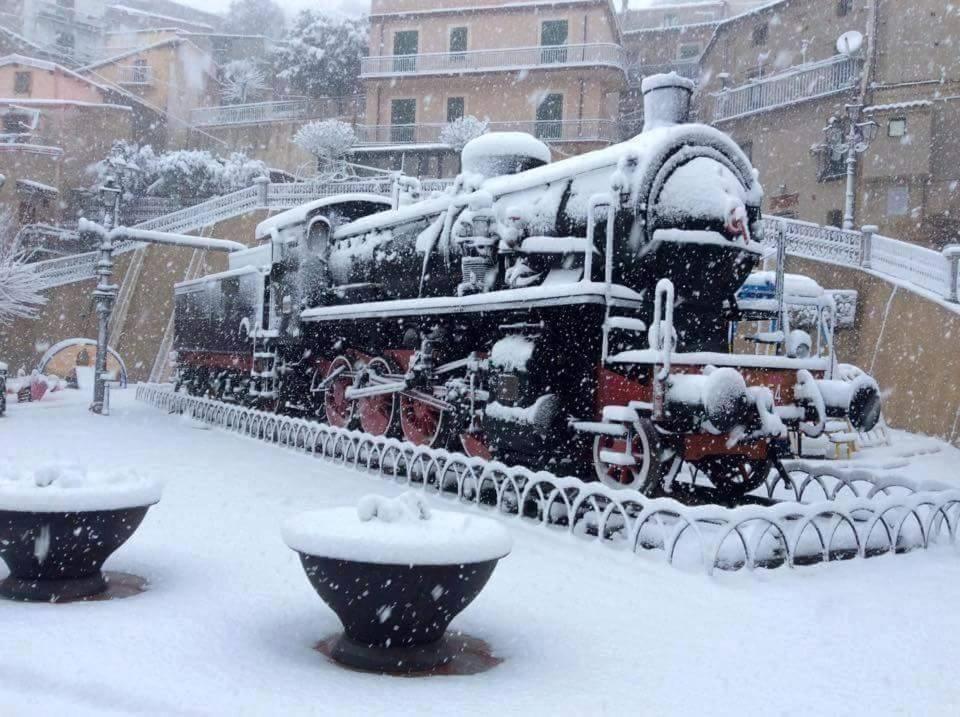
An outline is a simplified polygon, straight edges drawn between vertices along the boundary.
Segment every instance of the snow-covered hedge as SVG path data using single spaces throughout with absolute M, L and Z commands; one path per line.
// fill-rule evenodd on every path
M 256 177 L 268 175 L 268 168 L 262 161 L 249 158 L 244 153 L 234 152 L 225 158 L 205 150 L 180 150 L 158 153 L 149 145 L 140 146 L 130 142 L 116 142 L 113 147 L 110 156 L 92 166 L 96 187 L 112 176 L 118 180 L 127 200 L 140 196 L 155 196 L 181 199 L 197 199 L 228 193 L 249 186 Z
M 12 465 L 0 466 L 0 510 L 23 512 L 72 512 L 102 510 L 114 510 L 151 505 L 160 499 L 161 487 L 158 482 L 131 471 L 119 471 L 107 473 L 89 471 L 85 466 L 61 463 L 51 463 L 32 469 L 19 468 Z

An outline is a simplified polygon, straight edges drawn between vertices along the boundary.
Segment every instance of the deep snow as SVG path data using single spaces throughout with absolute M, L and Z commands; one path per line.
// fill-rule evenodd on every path
M 293 452 L 215 430 L 197 431 L 177 418 L 133 400 L 133 388 L 112 395 L 113 416 L 99 418 L 86 412 L 88 397 L 73 391 L 53 393 L 37 404 L 12 405 L 0 425 L 2 453 L 18 462 L 70 460 L 107 470 L 135 466 L 143 475 L 165 480 L 164 496 L 132 538 L 107 564 L 107 569 L 137 573 L 151 580 L 147 593 L 119 601 L 61 605 L 0 603 L 0 714 L 102 714 L 106 712 L 169 714 L 443 714 L 593 715 L 598 714 L 958 714 L 960 701 L 956 667 L 960 658 L 960 556 L 948 549 L 803 568 L 709 577 L 672 570 L 652 557 L 624 554 L 512 520 L 504 522 L 514 538 L 513 552 L 499 565 L 487 589 L 452 625 L 488 641 L 506 661 L 489 673 L 467 677 L 393 678 L 352 672 L 336 667 L 310 646 L 338 629 L 337 619 L 311 590 L 295 553 L 282 543 L 281 524 L 303 510 L 355 504 L 365 494 L 399 495 L 403 487 Z M 905 440 L 891 448 L 864 452 L 855 462 L 919 472 L 918 478 L 957 479 L 960 452 L 929 440 Z M 926 447 L 941 450 L 905 458 L 902 454 Z M 433 507 L 455 508 L 443 499 L 431 499 Z

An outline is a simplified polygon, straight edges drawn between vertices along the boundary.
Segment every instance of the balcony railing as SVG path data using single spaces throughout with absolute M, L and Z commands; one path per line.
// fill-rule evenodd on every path
M 118 73 L 117 80 L 118 84 L 125 85 L 147 86 L 153 84 L 153 72 L 151 67 L 147 65 L 122 65 L 117 67 Z
M 613 143 L 620 140 L 620 132 L 618 123 L 612 120 L 602 119 L 583 119 L 579 120 L 566 120 L 489 122 L 488 127 L 489 131 L 514 131 L 528 133 L 548 143 L 571 142 L 590 142 Z M 382 146 L 398 144 L 441 144 L 440 134 L 445 124 L 425 124 L 363 125 L 355 127 L 359 146 Z
M 454 52 L 375 56 L 363 58 L 361 62 L 361 77 L 438 74 L 456 74 L 497 70 L 514 70 L 536 68 L 564 67 L 580 65 L 593 66 L 609 66 L 623 70 L 625 66 L 622 47 L 609 43 L 588 44 L 511 48 Z
M 300 119 L 321 119 L 344 116 L 355 116 L 361 113 L 364 104 L 363 97 L 350 97 L 288 100 L 202 108 L 191 110 L 191 123 L 195 126 L 209 126 L 251 124 Z
M 788 70 L 733 89 L 726 89 L 712 95 L 713 100 L 712 121 L 720 121 L 791 104 L 796 102 L 825 96 L 855 87 L 859 79 L 861 62 L 842 54 L 823 61 L 797 66 Z
M 690 58 L 686 59 L 679 59 L 669 63 L 645 65 L 636 65 L 630 68 L 628 72 L 629 80 L 631 85 L 639 85 L 644 77 L 656 74 L 675 72 L 681 76 L 693 80 L 698 80 L 700 75 L 699 58 Z

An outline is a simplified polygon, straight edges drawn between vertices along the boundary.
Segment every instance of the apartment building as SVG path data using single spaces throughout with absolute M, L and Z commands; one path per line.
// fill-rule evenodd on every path
M 63 63 L 74 65 L 88 63 L 104 56 L 103 51 L 107 44 L 105 37 L 108 32 L 129 31 L 150 27 L 171 27 L 194 32 L 214 32 L 219 26 L 221 17 L 167 0 L 127 0 L 117 3 L 106 0 L 5 0 L 13 5 L 0 15 L 0 23 L 50 53 L 57 55 Z
M 616 12 L 609 0 L 566 0 L 501 3 L 496 0 L 472 0 L 466 7 L 463 0 L 373 0 L 370 19 L 370 53 L 363 61 L 361 77 L 366 91 L 366 124 L 358 126 L 359 144 L 355 151 L 366 162 L 422 175 L 449 174 L 458 168 L 450 148 L 440 143 L 440 131 L 446 123 L 469 114 L 488 121 L 491 130 L 527 131 L 548 143 L 558 157 L 576 154 L 619 141 L 618 116 L 619 96 L 625 84 L 625 67 Z
M 7 179 L 0 191 L 0 202 L 11 209 L 21 225 L 37 223 L 52 224 L 72 218 L 75 190 L 90 186 L 89 165 L 107 155 L 114 139 L 133 139 L 137 122 L 148 125 L 152 122 L 147 108 L 135 106 L 126 95 L 56 64 L 22 56 L 10 55 L 0 59 L 0 172 Z
M 960 67 L 954 41 L 960 34 L 959 9 L 938 0 L 918 0 L 907 5 L 891 0 L 783 0 L 719 22 L 701 58 L 697 110 L 699 117 L 731 134 L 752 158 L 765 183 L 765 211 L 840 226 L 844 215 L 847 152 L 834 134 L 823 131 L 832 118 L 848 117 L 847 105 L 860 106 L 859 121 L 874 120 L 879 126 L 876 139 L 858 157 L 855 191 L 857 224 L 877 224 L 883 233 L 935 247 L 958 241 L 960 234 L 960 200 L 955 188 L 960 177 L 960 151 L 955 140 L 960 134 Z M 864 38 L 860 49 L 837 45 L 841 35 L 854 30 Z

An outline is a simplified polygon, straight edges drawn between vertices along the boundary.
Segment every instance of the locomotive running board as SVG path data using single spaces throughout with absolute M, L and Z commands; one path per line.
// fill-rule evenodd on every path
M 772 471 L 760 496 L 751 496 L 753 504 L 732 508 L 713 505 L 688 506 L 669 498 L 651 498 L 633 490 L 615 490 L 602 485 L 506 465 L 388 438 L 173 392 L 169 384 L 139 384 L 136 398 L 172 413 L 186 414 L 213 426 L 345 465 L 465 506 L 470 504 L 485 513 L 549 528 L 548 534 L 555 535 L 558 529 L 619 551 L 659 555 L 672 565 L 685 568 L 689 561 L 711 573 L 715 571 L 795 566 L 955 545 L 960 541 L 960 491 L 935 483 L 860 469 L 850 470 L 798 460 L 785 462 L 786 472 Z
M 415 315 L 436 315 L 518 310 L 588 304 L 607 305 L 607 291 L 610 296 L 609 305 L 618 307 L 639 309 L 642 304 L 642 295 L 618 284 L 610 287 L 600 282 L 578 282 L 496 291 L 459 297 L 454 296 L 418 298 L 312 308 L 301 312 L 301 321 L 309 323 L 396 317 Z

